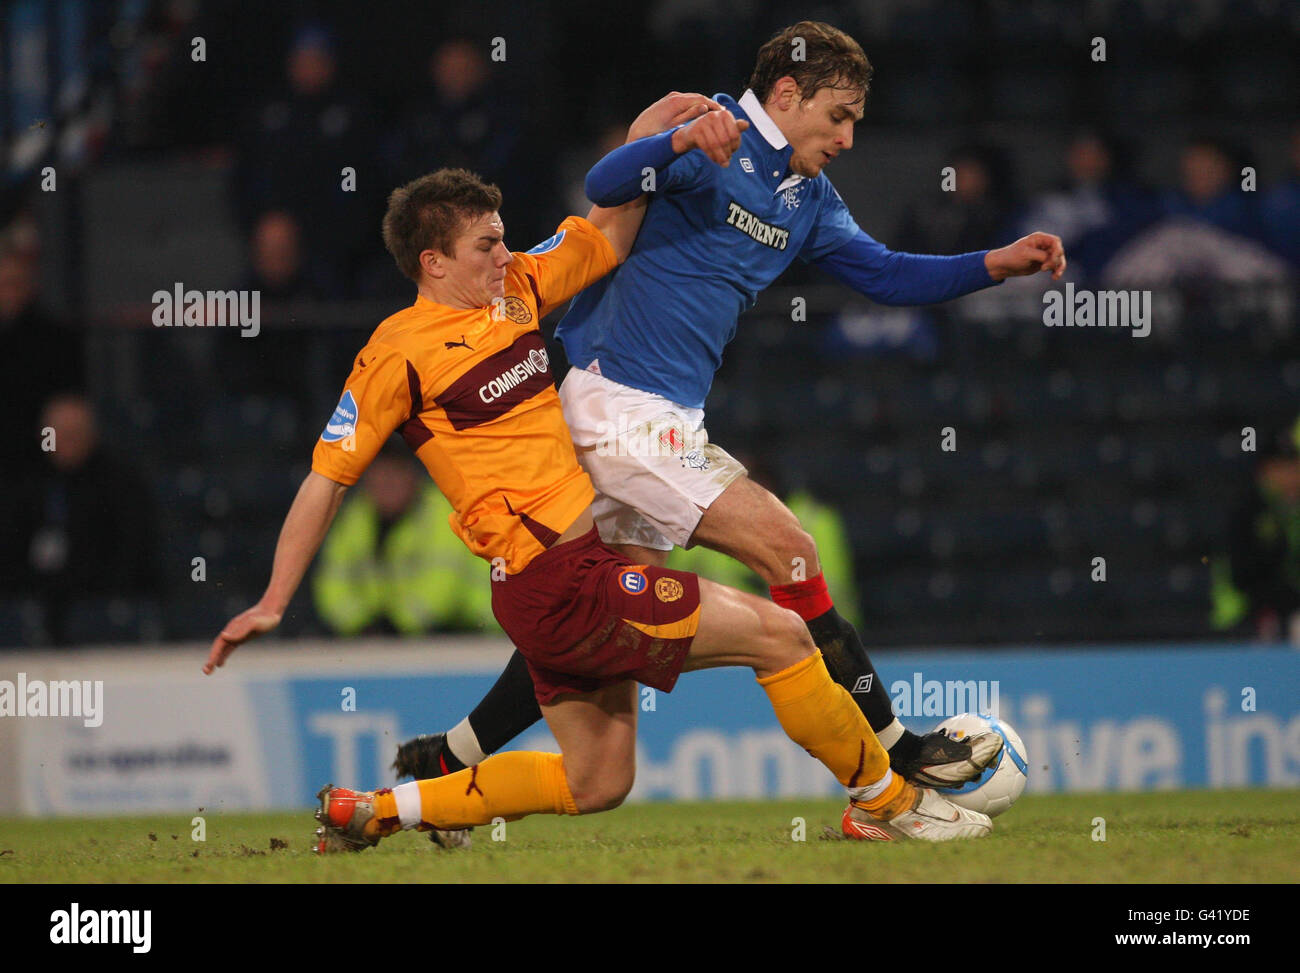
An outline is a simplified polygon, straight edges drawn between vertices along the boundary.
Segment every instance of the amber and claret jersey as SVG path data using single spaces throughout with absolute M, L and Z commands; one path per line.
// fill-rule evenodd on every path
M 454 508 L 449 524 L 472 552 L 490 561 L 501 558 L 506 573 L 517 573 L 556 540 L 592 502 L 595 491 L 577 459 L 553 379 L 539 325 L 540 318 L 618 265 L 616 254 L 602 232 L 576 215 L 562 222 L 555 236 L 526 253 L 515 253 L 504 280 L 504 299 L 484 308 L 456 309 L 418 297 L 414 304 L 382 321 L 357 357 L 339 403 L 314 449 L 312 471 L 344 485 L 353 485 L 392 434 L 398 430 Z

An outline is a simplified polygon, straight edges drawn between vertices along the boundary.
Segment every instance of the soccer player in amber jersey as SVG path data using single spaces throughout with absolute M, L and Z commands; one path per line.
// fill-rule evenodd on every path
M 584 814 L 618 806 L 633 786 L 638 682 L 669 692 L 682 671 L 729 665 L 752 667 L 787 735 L 834 772 L 869 823 L 861 837 L 941 840 L 986 835 L 990 821 L 892 773 L 887 754 L 849 694 L 834 682 L 799 616 L 766 600 L 678 571 L 634 563 L 601 543 L 593 522 L 593 485 L 578 463 L 538 331 L 539 317 L 611 270 L 627 255 L 641 219 L 640 201 L 565 220 L 554 237 L 525 254 L 505 248 L 499 191 L 464 170 L 440 170 L 393 191 L 384 223 L 385 244 L 419 292 L 414 304 L 382 322 L 356 360 L 338 407 L 314 449 L 312 468 L 285 520 L 267 590 L 259 604 L 231 620 L 212 644 L 205 673 L 221 666 L 240 643 L 277 625 L 347 490 L 393 432 L 400 432 L 455 509 L 450 524 L 470 549 L 493 565 L 493 612 L 526 661 L 543 714 L 562 753 L 504 752 L 460 772 L 367 793 L 327 785 L 320 793 L 319 851 L 362 849 L 401 829 L 455 830 L 536 813 Z M 691 129 L 702 147 L 721 128 L 707 122 Z

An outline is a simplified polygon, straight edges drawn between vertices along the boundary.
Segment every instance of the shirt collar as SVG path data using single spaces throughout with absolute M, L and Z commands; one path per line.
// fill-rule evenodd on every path
M 784 177 L 775 187 L 773 191 L 774 195 L 799 184 L 805 177 L 792 172 L 784 172 L 788 166 L 789 158 L 793 151 L 784 135 L 762 106 L 752 89 L 747 89 L 736 104 L 740 111 L 766 143 L 770 150 L 767 162 L 774 163 L 778 160 Z M 763 171 L 764 180 L 769 180 L 768 172 Z
M 757 130 L 773 149 L 783 149 L 788 145 L 788 141 L 774 122 L 759 102 L 752 89 L 747 89 L 737 103 Z

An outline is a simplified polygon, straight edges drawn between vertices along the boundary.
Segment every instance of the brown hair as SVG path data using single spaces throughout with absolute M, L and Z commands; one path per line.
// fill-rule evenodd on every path
M 468 170 L 456 168 L 444 168 L 420 177 L 394 190 L 389 197 L 387 211 L 382 222 L 382 233 L 385 246 L 404 275 L 418 283 L 421 271 L 419 257 L 424 250 L 433 249 L 451 257 L 457 234 L 471 219 L 500 209 L 503 198 L 499 189 Z
M 788 75 L 798 83 L 801 100 L 811 99 L 823 86 L 839 89 L 862 90 L 864 97 L 869 88 L 874 70 L 859 44 L 846 33 L 824 22 L 802 21 L 778 32 L 760 48 L 749 84 L 761 104 L 766 101 L 777 81 Z

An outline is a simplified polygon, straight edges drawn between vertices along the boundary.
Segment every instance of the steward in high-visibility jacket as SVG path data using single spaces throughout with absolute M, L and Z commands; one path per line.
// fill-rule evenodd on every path
M 491 610 L 490 567 L 468 550 L 447 524 L 452 507 L 432 483 L 422 484 L 409 508 L 386 526 L 374 499 L 363 490 L 354 492 L 343 504 L 322 547 L 312 584 L 317 614 L 337 634 L 350 635 L 369 630 L 413 635 L 434 631 L 459 631 L 501 633 Z

